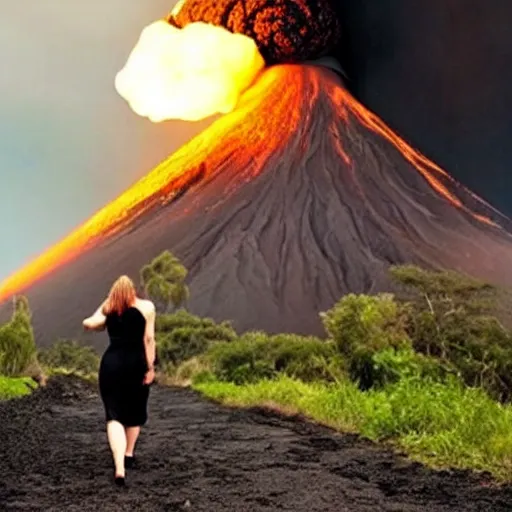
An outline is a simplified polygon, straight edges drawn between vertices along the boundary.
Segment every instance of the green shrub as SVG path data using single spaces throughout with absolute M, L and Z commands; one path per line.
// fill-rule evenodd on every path
M 430 358 L 416 352 L 411 347 L 398 350 L 392 349 L 386 349 L 375 353 L 372 357 L 372 374 L 371 378 L 374 388 L 382 388 L 387 385 L 396 383 L 403 379 L 420 378 L 431 381 L 443 382 L 448 376 L 454 374 L 454 370 L 449 366 L 444 365 L 434 358 Z
M 208 341 L 201 329 L 197 329 L 186 327 L 182 328 L 178 328 L 171 332 L 158 336 L 157 342 L 159 362 L 176 365 L 186 360 L 203 353 L 208 349 Z
M 446 307 L 451 308 L 461 305 L 475 314 L 490 313 L 495 309 L 495 301 L 498 295 L 497 288 L 485 282 L 451 270 L 431 270 L 412 265 L 401 265 L 397 266 L 391 266 L 389 270 L 392 277 L 395 281 L 404 285 L 411 291 L 416 291 L 415 295 L 411 296 L 411 300 L 430 301 L 431 310 L 435 310 L 435 305 L 440 306 L 442 302 Z M 433 299 L 437 304 L 432 303 Z
M 326 330 L 347 362 L 349 374 L 353 380 L 358 382 L 361 389 L 366 390 L 397 378 L 393 371 L 386 373 L 389 369 L 376 361 L 377 354 L 390 348 L 398 350 L 401 358 L 407 353 L 411 356 L 410 347 L 427 358 L 432 370 L 437 359 L 440 373 L 456 372 L 468 386 L 480 386 L 495 398 L 505 401 L 512 397 L 512 335 L 491 313 L 496 292 L 492 286 L 451 271 L 435 272 L 407 265 L 391 268 L 391 274 L 398 282 L 410 289 L 409 302 L 396 301 L 393 295 L 381 294 L 374 296 L 349 294 L 341 299 L 333 308 L 321 315 Z
M 275 371 L 306 382 L 310 381 L 321 380 L 331 381 L 341 377 L 345 372 L 345 362 L 337 353 L 335 345 L 331 342 L 312 337 L 307 337 L 290 334 L 278 334 L 270 337 L 268 349 Z
M 180 383 L 188 382 L 193 380 L 197 375 L 210 370 L 206 362 L 202 358 L 194 357 L 184 362 L 176 369 L 175 376 L 176 381 Z
M 448 361 L 456 368 L 466 384 L 473 387 L 482 387 L 494 397 L 500 400 L 510 400 L 512 389 L 512 338 L 509 332 L 504 329 L 495 318 L 482 315 L 467 318 L 464 314 L 461 318 L 455 313 L 450 321 L 444 322 L 443 329 L 444 333 L 441 358 Z
M 28 333 L 17 328 L 10 324 L 6 324 L 0 327 L 0 374 L 11 376 L 20 375 L 30 364 L 35 356 L 35 344 L 33 339 Z
M 25 377 L 21 378 L 16 378 L 10 377 L 0 376 L 0 400 L 7 400 L 24 396 L 31 393 L 34 388 L 36 387 L 36 383 L 30 378 Z
M 59 340 L 50 347 L 39 351 L 38 356 L 39 361 L 48 368 L 57 369 L 64 369 L 72 372 L 76 372 L 84 374 L 90 374 L 97 373 L 99 367 L 100 359 L 98 355 L 92 347 L 83 346 L 73 340 Z
M 13 314 L 10 322 L 0 326 L 0 374 L 11 376 L 20 375 L 34 361 L 36 354 L 36 348 L 33 331 L 31 323 L 31 314 L 26 297 L 20 297 L 15 300 Z
M 245 382 L 252 382 L 264 377 L 269 377 L 275 372 L 268 361 L 267 354 L 265 349 L 268 343 L 268 337 L 265 333 L 255 332 L 244 334 L 241 338 L 228 343 L 218 343 L 211 347 L 207 355 L 213 369 L 214 374 L 221 380 L 240 383 Z
M 157 314 L 155 328 L 158 333 L 169 332 L 177 328 L 184 327 L 213 327 L 217 325 L 215 321 L 209 318 L 203 318 L 192 314 L 184 310 L 180 310 L 171 314 L 164 314 L 158 315 Z M 230 325 L 227 322 L 226 325 Z
M 406 332 L 407 313 L 406 308 L 394 300 L 394 296 L 390 294 L 381 294 L 373 296 L 365 295 L 347 294 L 333 308 L 321 315 L 326 331 L 335 342 L 340 353 L 346 356 L 350 357 L 363 346 L 374 352 L 390 347 L 398 348 L 409 345 L 410 341 Z
M 283 334 L 272 336 L 257 331 L 247 333 L 237 340 L 229 343 L 220 343 L 211 348 L 208 354 L 215 374 L 221 380 L 239 383 L 254 382 L 263 378 L 272 378 L 280 373 L 307 381 L 323 379 L 332 380 L 338 375 L 343 373 L 343 365 L 336 353 L 334 345 L 313 337 L 306 337 L 290 334 Z
M 406 332 L 407 320 L 407 308 L 395 301 L 392 294 L 380 294 L 375 296 L 348 294 L 341 299 L 333 308 L 321 315 L 325 329 L 334 342 L 340 354 L 346 359 L 350 376 L 353 380 L 359 382 L 361 389 L 369 389 L 375 384 L 374 380 L 375 376 L 373 356 L 377 353 L 390 348 L 395 349 L 409 348 L 412 344 Z
M 224 374 L 224 380 L 228 380 L 236 384 L 253 383 L 262 380 L 271 379 L 275 377 L 276 373 L 269 361 L 257 360 L 252 362 L 239 365 L 231 369 L 229 373 Z
M 216 382 L 217 380 L 214 374 L 211 370 L 203 370 L 192 376 L 192 382 L 194 386 L 203 384 L 206 385 L 206 384 Z
M 180 311 L 174 314 L 163 315 L 158 319 L 156 327 L 157 333 L 156 337 L 158 358 L 159 363 L 164 367 L 176 367 L 182 362 L 207 352 L 211 342 L 228 341 L 236 339 L 236 333 L 227 321 L 217 325 L 213 320 L 200 318 L 184 311 Z

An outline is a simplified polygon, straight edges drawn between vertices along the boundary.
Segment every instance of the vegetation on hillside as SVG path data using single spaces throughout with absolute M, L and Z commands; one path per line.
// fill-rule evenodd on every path
M 163 361 L 171 364 L 166 368 L 210 397 L 234 405 L 267 405 L 287 411 L 295 411 L 344 431 L 355 431 L 375 440 L 392 442 L 424 461 L 437 465 L 489 470 L 501 478 L 512 479 L 512 418 L 510 369 L 512 364 L 512 335 L 493 314 L 498 296 L 494 287 L 454 272 L 429 271 L 412 265 L 390 268 L 392 277 L 408 291 L 406 301 L 389 294 L 366 295 L 349 294 L 343 297 L 329 310 L 320 314 L 325 330 L 324 338 L 305 337 L 292 334 L 270 335 L 259 331 L 236 335 L 228 324 L 206 322 L 185 312 L 161 316 L 157 329 L 157 339 Z M 230 335 L 211 338 L 201 335 L 208 328 L 227 327 Z M 194 337 L 173 338 L 174 332 L 193 326 L 197 330 Z M 169 339 L 180 339 L 179 349 L 163 350 Z

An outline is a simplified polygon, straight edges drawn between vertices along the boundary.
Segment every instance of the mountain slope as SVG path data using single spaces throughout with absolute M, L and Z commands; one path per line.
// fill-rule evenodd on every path
M 80 320 L 97 306 L 114 278 L 125 272 L 137 277 L 139 267 L 166 248 L 172 250 L 190 270 L 191 310 L 196 313 L 234 321 L 236 328 L 311 333 L 320 331 L 318 312 L 331 306 L 343 293 L 384 290 L 390 287 L 386 269 L 392 263 L 409 262 L 456 269 L 501 284 L 512 285 L 512 273 L 507 270 L 512 251 L 510 221 L 453 180 L 447 173 L 415 151 L 348 94 L 333 71 L 313 66 L 278 66 L 267 69 L 257 84 L 248 91 L 238 109 L 218 121 L 60 243 L 2 284 L 0 298 L 4 300 L 21 291 L 27 294 L 34 312 L 34 322 L 40 343 L 47 344 L 59 336 L 80 336 Z

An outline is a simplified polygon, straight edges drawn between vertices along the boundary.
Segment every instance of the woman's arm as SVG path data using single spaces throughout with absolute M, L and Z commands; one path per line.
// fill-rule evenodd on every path
M 153 372 L 154 367 L 156 351 L 155 346 L 155 320 L 156 314 L 154 305 L 151 303 L 149 303 L 148 310 L 146 316 L 146 326 L 144 338 L 145 351 L 147 363 L 148 370 Z
M 105 328 L 106 317 L 103 313 L 103 309 L 105 302 L 103 302 L 93 315 L 83 320 L 83 327 L 87 330 L 100 331 Z

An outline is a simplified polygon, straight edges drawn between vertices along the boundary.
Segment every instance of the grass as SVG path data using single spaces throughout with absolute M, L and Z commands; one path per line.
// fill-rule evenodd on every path
M 216 381 L 206 381 L 194 384 L 194 388 L 210 398 L 227 405 L 240 407 L 261 406 L 276 407 L 286 413 L 299 413 L 314 421 L 344 432 L 357 432 L 372 440 L 390 442 L 407 452 L 411 457 L 438 468 L 457 467 L 491 472 L 499 480 L 512 480 L 512 407 L 499 404 L 488 397 L 483 391 L 465 387 L 454 381 L 448 384 L 444 384 L 417 379 L 405 380 L 381 390 L 362 392 L 351 382 L 340 384 L 306 383 L 286 377 L 281 377 L 275 380 L 263 380 L 253 384 L 240 385 Z
M 36 386 L 36 383 L 31 378 L 25 377 L 6 377 L 0 375 L 0 400 L 7 400 L 27 395 L 31 393 Z

